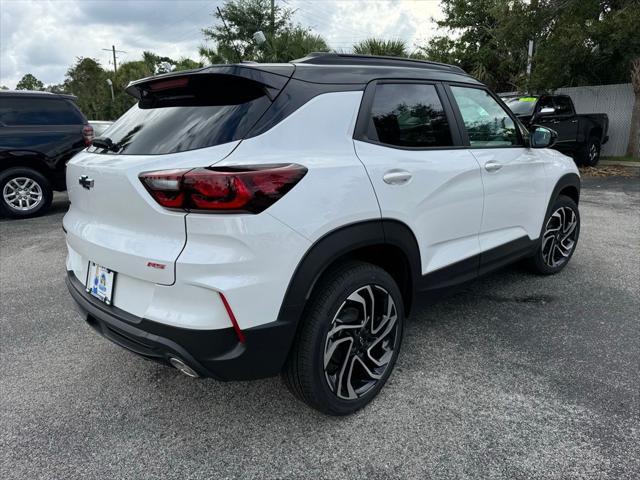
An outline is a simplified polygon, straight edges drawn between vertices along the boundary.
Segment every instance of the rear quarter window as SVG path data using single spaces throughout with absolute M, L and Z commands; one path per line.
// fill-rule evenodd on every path
M 111 148 L 91 147 L 91 151 L 108 154 L 120 154 L 141 155 L 174 153 L 214 146 L 243 138 L 249 130 L 271 104 L 262 85 L 256 82 L 242 78 L 220 75 L 206 75 L 202 74 L 189 77 L 186 83 L 176 88 L 163 89 L 156 92 L 151 89 L 146 91 L 141 100 L 114 123 L 107 132 Z
M 63 125 L 80 125 L 84 124 L 84 119 L 81 113 L 70 100 L 58 98 L 14 97 L 3 97 L 0 102 L 0 122 L 9 126 Z

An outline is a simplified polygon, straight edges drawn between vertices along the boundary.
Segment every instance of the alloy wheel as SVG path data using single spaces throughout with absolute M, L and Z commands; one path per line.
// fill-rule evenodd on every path
M 43 191 L 41 187 L 36 181 L 31 178 L 25 177 L 17 177 L 8 181 L 3 188 L 3 197 L 6 204 L 11 208 L 18 211 L 29 211 L 35 209 L 43 201 Z
M 338 310 L 331 323 L 325 342 L 323 363 L 325 378 L 330 389 L 339 398 L 349 400 L 360 398 L 372 389 L 382 377 L 393 359 L 394 351 L 397 347 L 398 327 L 398 316 L 396 306 L 390 294 L 383 288 L 377 285 L 368 285 L 358 289 L 347 297 Z
M 589 156 L 590 164 L 593 165 L 598 155 L 598 149 L 597 144 L 593 143 L 590 145 L 589 152 Z
M 548 267 L 555 268 L 567 261 L 576 244 L 577 223 L 578 223 L 576 214 L 570 207 L 560 207 L 551 215 L 546 224 L 542 240 L 542 256 L 545 263 Z

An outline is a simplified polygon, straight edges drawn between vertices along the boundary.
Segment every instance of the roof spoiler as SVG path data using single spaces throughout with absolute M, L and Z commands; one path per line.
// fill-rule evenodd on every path
M 179 80 L 194 76 L 205 75 L 221 75 L 238 77 L 257 82 L 264 86 L 267 95 L 272 101 L 286 84 L 296 68 L 292 65 L 238 64 L 231 64 L 227 65 L 217 65 L 153 76 L 130 82 L 124 91 L 139 100 L 145 95 L 153 91 L 155 86 L 156 90 L 164 85 L 171 85 L 165 88 L 179 87 Z

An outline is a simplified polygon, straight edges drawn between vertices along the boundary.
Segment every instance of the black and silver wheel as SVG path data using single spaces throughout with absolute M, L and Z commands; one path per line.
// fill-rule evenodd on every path
M 402 339 L 404 314 L 401 294 L 393 278 L 379 267 L 361 262 L 352 262 L 329 272 L 314 291 L 283 374 L 287 386 L 299 398 L 314 408 L 331 415 L 343 415 L 351 413 L 363 407 L 377 395 L 389 376 L 397 358 Z
M 547 219 L 544 224 L 538 249 L 535 255 L 530 259 L 534 270 L 542 274 L 552 274 L 558 272 L 568 263 L 576 248 L 580 230 L 580 220 L 578 208 L 574 201 L 570 197 L 560 196 L 555 202 Z
M 52 199 L 52 190 L 48 181 L 43 175 L 33 169 L 16 167 L 18 168 L 11 168 L 0 173 L 0 192 L 2 196 L 0 200 L 0 212 L 8 217 L 15 218 L 25 218 L 35 216 L 45 211 L 50 206 Z
M 580 150 L 578 159 L 580 164 L 583 165 L 592 167 L 597 165 L 599 161 L 600 157 L 600 153 L 601 147 L 599 138 L 595 137 L 590 137 L 587 141 L 585 145 Z

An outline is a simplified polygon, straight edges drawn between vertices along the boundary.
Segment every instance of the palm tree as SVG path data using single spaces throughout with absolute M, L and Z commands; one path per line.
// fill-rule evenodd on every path
M 386 40 L 372 37 L 353 45 L 353 49 L 354 53 L 364 55 L 388 56 L 401 57 L 409 57 L 405 42 L 401 40 Z
M 325 40 L 320 36 L 300 26 L 297 26 L 290 29 L 286 29 L 274 36 L 267 35 L 267 41 L 261 46 L 261 50 L 258 61 L 265 62 L 288 62 L 294 59 L 301 58 L 312 52 L 325 52 L 330 50 Z

